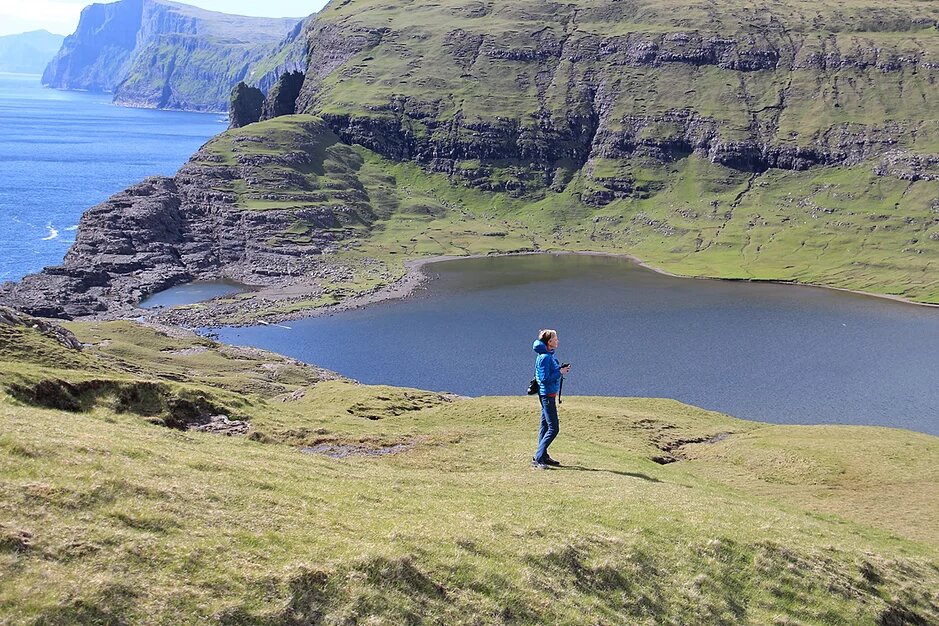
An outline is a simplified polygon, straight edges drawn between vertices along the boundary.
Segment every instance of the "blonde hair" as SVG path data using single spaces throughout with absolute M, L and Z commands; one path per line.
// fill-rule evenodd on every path
M 539 340 L 546 344 L 553 338 L 557 336 L 557 331 L 553 329 L 543 329 L 539 331 Z

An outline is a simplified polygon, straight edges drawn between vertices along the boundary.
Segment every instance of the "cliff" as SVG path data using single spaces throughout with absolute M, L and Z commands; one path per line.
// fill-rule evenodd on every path
M 164 0 L 122 0 L 113 4 L 92 5 L 83 10 L 78 28 L 74 34 L 66 38 L 60 51 L 49 64 L 43 76 L 43 84 L 57 88 L 112 92 L 116 104 L 154 108 L 226 111 L 231 88 L 243 79 L 273 81 L 253 71 L 253 66 L 263 59 L 269 66 L 269 61 L 301 36 L 297 18 L 274 19 L 237 16 L 208 11 Z M 296 57 L 288 55 L 288 64 L 300 65 Z
M 2 286 L 0 298 L 15 307 L 45 317 L 75 317 L 103 313 L 130 314 L 139 299 L 162 289 L 196 279 L 211 279 L 224 276 L 259 286 L 288 276 L 303 276 L 322 267 L 322 255 L 336 251 L 343 240 L 355 235 L 357 227 L 377 219 L 363 192 L 321 189 L 326 170 L 356 186 L 358 157 L 314 117 L 294 118 L 269 138 L 255 134 L 258 124 L 224 134 L 207 144 L 173 177 L 151 177 L 85 212 L 80 221 L 77 236 L 62 265 Z M 263 180 L 261 191 L 250 191 Z
M 404 274 L 402 259 L 426 255 L 562 249 L 629 253 L 675 274 L 814 283 L 939 303 L 939 276 L 932 269 L 939 258 L 939 101 L 933 96 L 939 73 L 939 7 L 911 0 L 884 6 L 871 0 L 814 3 L 713 4 L 599 1 L 552 5 L 530 0 L 498 3 L 469 0 L 393 5 L 385 0 L 331 3 L 300 30 L 309 42 L 307 71 L 293 109 L 280 96 L 268 102 L 266 116 L 295 110 L 302 115 L 278 117 L 224 135 L 176 177 L 157 186 L 179 202 L 186 214 L 228 215 L 232 222 L 211 223 L 228 240 L 239 241 L 242 219 L 251 225 L 249 255 L 217 255 L 208 268 L 137 250 L 135 263 L 111 265 L 109 225 L 148 205 L 151 192 L 125 196 L 91 212 L 65 265 L 5 288 L 0 298 L 61 316 L 128 310 L 135 298 L 159 287 L 214 272 L 285 285 L 303 276 L 309 291 L 298 294 L 289 311 L 334 301 Z M 337 230 L 318 217 L 325 208 L 335 219 L 355 213 L 357 221 Z M 230 312 L 207 305 L 199 322 L 231 321 Z M 284 308 L 250 305 L 243 308 L 278 317 Z M 338 232 L 344 243 L 308 250 L 307 243 L 334 241 Z M 179 231 L 180 246 L 197 239 L 193 231 Z M 254 272 L 251 254 L 280 261 L 258 264 Z M 151 241 L 147 226 L 133 243 Z
M 583 170 L 590 184 L 584 199 L 598 206 L 631 195 L 648 164 L 658 167 L 694 155 L 738 171 L 759 174 L 769 169 L 804 170 L 817 165 L 854 165 L 899 150 L 910 156 L 935 153 L 937 108 L 931 96 L 939 73 L 939 8 L 916 2 L 891 3 L 853 2 L 844 7 L 824 2 L 808 11 L 796 3 L 762 4 L 753 9 L 735 2 L 673 6 L 649 1 L 549 4 L 526 0 L 498 4 L 482 2 L 408 3 L 406 10 L 389 11 L 385 1 L 333 3 L 320 13 L 309 38 L 311 75 L 305 84 L 297 111 L 323 115 L 344 140 L 362 144 L 392 159 L 411 159 L 489 189 L 521 193 L 546 186 L 559 175 Z M 517 175 L 501 176 L 509 162 Z M 935 176 L 923 171 L 913 177 Z
M 62 47 L 43 72 L 42 84 L 53 88 L 112 92 L 125 75 L 134 51 L 143 11 L 143 0 L 125 0 L 120 2 L 105 4 L 92 4 L 83 9 L 77 31 L 64 39 Z
M 39 30 L 20 34 L 10 35 L 0 37 L 0 72 L 36 74 L 42 73 L 47 64 L 55 55 L 64 40 L 63 36 L 54 34 L 44 30 Z

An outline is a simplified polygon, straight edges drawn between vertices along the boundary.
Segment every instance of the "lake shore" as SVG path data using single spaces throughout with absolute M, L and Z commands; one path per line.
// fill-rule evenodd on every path
M 594 256 L 624 259 L 658 274 L 674 278 L 736 282 L 749 282 L 800 286 L 839 291 L 864 296 L 885 299 L 907 304 L 925 307 L 939 308 L 939 304 L 917 302 L 899 296 L 875 293 L 830 286 L 791 281 L 741 278 L 724 278 L 701 276 L 690 276 L 673 273 L 656 267 L 631 254 L 596 251 L 559 251 L 532 251 L 478 255 L 442 255 L 413 259 L 405 262 L 405 275 L 395 281 L 370 292 L 349 297 L 338 303 L 318 308 L 290 313 L 266 321 L 273 322 L 282 322 L 334 314 L 365 307 L 385 301 L 406 298 L 431 278 L 425 271 L 426 267 L 436 263 L 455 260 L 536 255 L 545 254 L 561 256 L 566 255 Z

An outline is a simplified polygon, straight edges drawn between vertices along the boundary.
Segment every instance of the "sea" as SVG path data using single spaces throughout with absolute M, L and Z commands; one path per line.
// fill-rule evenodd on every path
M 0 246 L 0 282 L 17 279 L 51 265 L 59 265 L 75 237 L 80 215 L 87 209 L 132 184 L 152 175 L 172 175 L 205 141 L 228 127 L 224 113 L 198 113 L 125 108 L 111 105 L 111 95 L 48 89 L 41 85 L 39 75 L 0 74 Z

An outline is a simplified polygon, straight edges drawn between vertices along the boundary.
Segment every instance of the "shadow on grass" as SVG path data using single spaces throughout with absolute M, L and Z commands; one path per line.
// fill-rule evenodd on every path
M 601 472 L 642 479 L 650 482 L 659 483 L 663 481 L 645 474 L 596 468 L 591 468 L 575 465 L 563 465 L 552 469 L 557 470 L 567 470 L 593 472 Z

